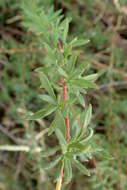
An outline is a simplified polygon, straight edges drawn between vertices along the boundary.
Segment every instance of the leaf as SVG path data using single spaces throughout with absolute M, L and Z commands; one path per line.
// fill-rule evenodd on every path
M 89 130 L 89 135 L 81 140 L 81 143 L 85 143 L 89 140 L 90 140 L 93 135 L 93 129 L 91 127 Z
M 82 78 L 86 79 L 84 80 L 88 80 L 92 82 L 96 81 L 97 77 L 98 79 L 98 74 L 91 74 Z
M 76 54 L 72 54 L 74 55 L 71 55 L 67 62 L 66 67 L 67 72 L 70 74 L 73 72 L 74 68 L 78 55 Z
M 81 173 L 85 175 L 90 176 L 90 172 L 87 170 L 85 166 L 81 164 L 78 160 L 74 159 L 72 159 L 72 163 L 76 166 L 75 167 L 79 169 Z
M 87 147 L 85 146 L 79 142 L 77 141 L 74 142 L 70 144 L 68 144 L 68 148 L 71 149 L 77 149 L 81 151 L 85 149 Z
M 87 152 L 88 152 L 88 151 L 90 148 L 90 146 L 87 146 L 80 142 L 76 141 L 74 141 L 74 142 L 68 145 L 68 151 L 73 155 L 78 155 L 83 154 Z
M 89 105 L 85 115 L 85 118 L 83 126 L 83 130 L 87 130 L 86 129 L 89 124 L 91 120 L 92 114 L 92 107 L 90 103 Z
M 50 21 L 56 20 L 58 18 L 61 16 L 61 13 L 62 13 L 62 9 L 59 9 L 59 10 L 54 12 L 54 8 L 52 7 L 48 9 L 49 16 L 51 14 Z M 52 13 L 52 14 L 51 13 Z
M 28 1 L 23 1 L 21 4 L 21 6 L 23 14 L 22 13 L 23 17 L 23 25 L 28 28 L 35 32 L 37 34 L 43 33 L 43 35 L 45 35 L 48 28 L 50 24 L 48 17 L 46 16 L 44 12 L 43 7 L 41 7 L 41 11 L 38 7 L 38 2 L 36 1 L 30 1 L 32 2 Z
M 70 77 L 73 79 L 78 79 L 76 80 L 80 79 L 78 77 L 82 75 L 88 66 L 88 64 L 80 64 L 80 65 L 73 69 L 71 73 L 70 72 Z
M 69 152 L 72 156 L 79 156 L 84 154 L 89 153 L 89 152 L 91 148 L 92 147 L 88 146 L 82 147 L 84 146 L 81 147 L 76 149 L 76 148 L 71 149 Z M 81 143 L 80 142 L 80 144 L 81 144 Z
M 42 151 L 41 153 L 41 157 L 46 157 L 54 155 L 60 148 L 61 147 L 57 146 L 53 148 L 49 148 L 45 151 Z
M 71 84 L 76 86 L 79 87 L 87 89 L 90 88 L 95 88 L 96 86 L 93 82 L 86 80 L 83 78 L 77 78 L 79 79 L 74 79 L 70 81 Z
M 84 97 L 80 94 L 82 93 L 78 93 L 77 96 L 79 102 L 84 108 L 85 106 L 85 102 Z
M 39 96 L 42 100 L 52 104 L 56 104 L 56 100 L 55 102 L 54 99 L 50 96 L 45 94 L 43 95 L 39 95 Z
M 71 43 L 72 47 L 75 47 L 84 45 L 88 44 L 90 40 L 88 39 L 79 39 L 75 38 Z
M 43 118 L 49 115 L 56 110 L 57 107 L 54 105 L 49 105 L 51 106 L 46 107 L 48 108 L 42 109 L 34 113 L 33 115 L 29 116 L 28 115 L 28 120 L 34 120 L 38 119 Z
M 48 136 L 50 136 L 58 126 L 57 127 L 56 123 L 55 119 L 54 119 L 51 124 L 48 131 Z
M 65 139 L 62 133 L 58 127 L 55 131 L 56 133 L 56 135 L 58 139 L 62 149 L 63 153 L 65 153 L 67 148 Z
M 45 162 L 42 167 L 44 168 L 42 169 L 49 170 L 53 168 L 58 164 L 62 157 L 63 156 L 58 156 L 55 160 L 51 162 L 46 164 Z
M 64 160 L 64 176 L 66 184 L 67 184 L 71 181 L 72 177 L 72 170 L 71 163 L 69 159 L 65 157 Z
M 77 139 L 77 138 L 81 132 L 81 128 L 78 124 L 78 123 L 77 119 L 74 124 L 73 122 L 71 129 L 70 127 L 71 136 L 75 139 Z
M 54 119 L 49 128 L 48 136 L 49 135 L 50 135 L 54 132 L 56 128 L 62 128 L 60 129 L 64 132 L 62 133 L 65 134 L 65 123 L 62 115 L 60 111 L 56 111 L 56 115 Z
M 71 20 L 72 19 L 67 18 L 62 22 L 62 26 L 64 30 L 63 33 L 63 41 L 65 44 L 66 41 L 69 28 L 69 24 Z
M 66 79 L 67 75 L 66 72 L 60 67 L 57 68 L 60 75 L 65 77 Z
M 39 75 L 41 83 L 41 87 L 45 89 L 52 97 L 55 101 L 56 100 L 56 96 L 55 95 L 52 87 L 51 84 L 48 79 L 46 75 L 41 71 L 37 72 L 39 73 Z

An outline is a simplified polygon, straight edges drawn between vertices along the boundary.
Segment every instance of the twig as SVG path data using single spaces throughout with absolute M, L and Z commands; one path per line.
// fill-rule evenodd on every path
M 14 145 L 0 145 L 0 151 L 8 151 L 17 152 L 18 151 L 23 152 L 21 151 L 26 152 L 31 152 L 29 151 L 34 152 L 40 152 L 43 150 L 39 147 L 33 148 L 33 149 L 27 146 L 23 146 L 22 144 L 22 146 Z
M 0 131 L 3 133 L 15 143 L 18 144 L 24 144 L 25 141 L 23 140 L 18 138 L 18 139 L 13 136 L 7 129 L 0 124 Z
M 35 139 L 38 140 L 48 132 L 50 130 L 47 128 L 43 130 L 35 136 Z

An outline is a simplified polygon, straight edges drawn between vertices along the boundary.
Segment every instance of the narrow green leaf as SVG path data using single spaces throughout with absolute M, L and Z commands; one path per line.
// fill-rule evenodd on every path
M 63 33 L 63 41 L 65 44 L 67 37 L 69 26 L 69 22 L 72 20 L 67 18 L 63 21 L 62 25 L 64 30 Z
M 85 146 L 82 142 L 81 144 L 82 140 L 81 142 L 73 142 L 68 148 L 68 152 L 72 153 L 71 154 L 76 156 L 87 153 L 90 149 L 91 147 L 85 144 Z
M 84 78 L 84 79 L 92 82 L 96 81 L 97 77 L 98 79 L 98 74 L 91 74 L 82 78 Z
M 50 135 L 54 132 L 56 128 L 61 128 L 61 129 L 64 135 L 65 133 L 65 123 L 62 115 L 60 111 L 56 111 L 56 115 L 54 119 L 49 128 L 48 136 L 49 135 Z
M 60 129 L 58 127 L 55 131 L 56 133 L 56 135 L 58 139 L 62 149 L 63 153 L 65 153 L 67 148 L 65 139 Z
M 86 137 L 81 140 L 81 143 L 85 143 L 92 138 L 93 134 L 93 129 L 91 128 L 89 128 L 89 133 L 87 137 Z M 79 138 L 80 139 L 83 137 Z
M 85 106 L 85 102 L 84 97 L 80 94 L 82 93 L 78 93 L 77 96 L 79 102 L 84 108 Z
M 72 172 L 71 163 L 69 159 L 65 157 L 64 160 L 64 176 L 66 184 L 67 184 L 71 181 L 72 177 Z
M 76 86 L 79 87 L 87 89 L 90 88 L 95 88 L 96 86 L 93 82 L 86 80 L 83 78 L 77 78 L 79 79 L 74 79 L 70 81 L 71 84 Z
M 76 127 L 75 139 L 79 138 L 78 137 L 81 133 L 81 128 L 78 124 Z
M 55 101 L 56 100 L 56 96 L 55 95 L 52 87 L 50 82 L 49 81 L 47 76 L 41 71 L 37 72 L 39 73 L 39 75 L 41 83 L 41 87 L 45 89 L 52 97 Z
M 70 129 L 71 135 L 74 139 L 78 139 L 77 138 L 81 132 L 81 128 L 78 124 L 78 123 L 77 119 L 72 125 L 72 126 Z
M 81 164 L 78 160 L 74 159 L 73 158 L 72 162 L 75 166 L 76 168 L 80 170 L 81 173 L 85 175 L 90 176 L 90 172 L 87 170 L 85 166 Z
M 72 70 L 73 72 L 70 73 L 70 77 L 73 79 L 79 79 L 79 75 L 80 77 L 84 72 L 88 66 L 88 64 L 81 64 Z M 82 78 L 83 78 L 83 77 L 82 76 Z
M 85 118 L 83 126 L 83 130 L 87 130 L 86 129 L 89 124 L 91 120 L 92 114 L 92 107 L 90 103 L 89 105 L 85 115 Z
M 71 74 L 73 72 L 74 68 L 78 55 L 77 54 L 73 54 L 73 56 L 72 54 L 68 60 L 67 59 L 66 69 L 69 74 Z
M 56 110 L 57 107 L 53 105 L 49 105 L 51 106 L 46 107 L 48 108 L 42 109 L 34 113 L 33 115 L 29 116 L 28 117 L 29 120 L 34 120 L 38 119 L 43 118 L 49 115 Z
M 83 142 L 82 144 L 80 140 L 80 142 L 76 141 L 72 142 L 72 143 L 68 145 L 68 150 L 71 154 L 72 152 L 72 155 L 78 155 L 83 154 L 87 152 L 88 152 L 88 151 L 90 148 L 90 146 L 89 146 L 85 144 L 84 146 Z
M 56 124 L 56 120 L 54 119 L 51 124 L 48 131 L 48 136 L 50 136 L 55 130 L 58 126 Z
M 43 95 L 39 95 L 39 96 L 42 100 L 52 104 L 55 104 L 57 102 L 55 101 L 54 100 L 51 96 L 45 94 Z
M 57 68 L 60 75 L 65 77 L 66 79 L 67 75 L 66 72 L 60 67 Z
M 58 9 L 60 10 L 54 12 L 54 8 L 52 6 L 49 10 L 48 8 L 48 12 L 50 15 L 52 11 L 53 15 L 52 13 L 50 20 L 51 21 L 58 19 L 61 15 L 62 11 L 62 9 Z
M 46 164 L 47 163 L 43 164 L 42 168 L 43 166 L 43 169 L 48 170 L 52 169 L 53 168 L 58 164 L 62 157 L 63 156 L 58 156 L 55 160 L 51 162 Z
M 68 145 L 68 148 L 71 149 L 75 149 L 76 151 L 76 149 L 81 151 L 85 149 L 87 147 L 85 146 L 79 142 L 77 141 L 74 142 Z
M 88 39 L 80 39 L 74 38 L 76 39 L 71 42 L 72 47 L 75 47 L 84 45 L 88 44 L 90 40 Z

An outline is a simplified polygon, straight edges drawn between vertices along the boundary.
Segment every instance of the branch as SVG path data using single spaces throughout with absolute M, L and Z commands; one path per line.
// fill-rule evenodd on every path
M 23 140 L 19 138 L 17 138 L 13 135 L 4 127 L 0 124 L 0 131 L 13 141 L 14 143 L 19 144 L 25 144 L 25 140 Z
M 19 151 L 23 152 L 21 151 L 26 152 L 31 152 L 29 151 L 36 152 L 40 152 L 43 150 L 39 147 L 33 148 L 33 149 L 27 146 L 23 146 L 13 145 L 1 145 L 0 147 L 0 151 L 10 151 L 15 152 Z

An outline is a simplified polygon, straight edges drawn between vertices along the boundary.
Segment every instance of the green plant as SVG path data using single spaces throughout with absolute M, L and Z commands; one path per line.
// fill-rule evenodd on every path
M 69 185 L 63 184 L 62 189 L 65 190 L 81 190 L 85 187 L 86 190 L 92 189 L 99 190 L 114 190 L 118 189 L 123 190 L 127 189 L 126 151 L 127 140 L 126 135 L 126 125 L 127 119 L 126 115 L 127 111 L 126 106 L 126 86 L 127 82 L 126 65 L 126 10 L 126 0 L 109 1 L 101 0 L 103 1 L 81 0 L 77 1 L 71 0 L 64 1 L 54 0 L 45 0 L 47 1 L 37 0 L 38 4 L 36 10 L 44 8 L 47 16 L 47 9 L 53 4 L 56 10 L 62 9 L 62 13 L 68 17 L 73 18 L 69 27 L 69 34 L 67 37 L 67 42 L 71 42 L 75 35 L 83 39 L 87 38 L 91 41 L 85 46 L 73 48 L 73 54 L 78 53 L 78 58 L 75 65 L 76 69 L 81 62 L 84 66 L 84 59 L 86 68 L 84 73 L 92 73 L 103 70 L 103 74 L 98 81 L 99 90 L 89 90 L 89 95 L 85 97 L 86 108 L 90 100 L 96 112 L 93 111 L 93 115 L 90 127 L 94 128 L 95 134 L 88 143 L 93 147 L 100 147 L 104 149 L 108 157 L 113 157 L 113 159 L 105 160 L 103 152 L 96 154 L 96 162 L 93 158 L 86 162 L 85 154 L 78 155 L 78 160 L 87 166 L 91 172 L 96 168 L 94 174 L 89 177 L 85 177 L 73 167 L 73 179 Z M 54 112 L 45 118 L 34 121 L 28 121 L 22 117 L 26 110 L 30 110 L 34 112 L 39 109 L 46 106 L 46 102 L 39 98 L 38 94 L 47 94 L 44 88 L 38 88 L 39 82 L 36 72 L 31 72 L 38 67 L 45 67 L 52 59 L 49 60 L 49 56 L 46 56 L 46 49 L 42 43 L 45 41 L 40 31 L 37 36 L 29 30 L 24 29 L 23 25 L 21 25 L 22 16 L 20 11 L 22 0 L 0 0 L 0 16 L 1 20 L 0 25 L 0 115 L 0 138 L 1 144 L 10 144 L 0 146 L 0 150 L 8 150 L 8 152 L 1 152 L 0 159 L 1 166 L 0 167 L 1 172 L 0 177 L 0 188 L 9 190 L 30 189 L 46 189 L 44 190 L 54 189 L 54 184 L 51 182 L 58 167 L 54 167 L 51 172 L 43 170 L 45 164 L 54 160 L 57 155 L 61 154 L 61 147 L 52 148 L 58 143 L 54 132 L 48 136 L 48 131 L 55 114 Z M 73 114 L 78 116 L 84 108 L 77 101 L 73 105 Z M 76 116 L 76 122 L 74 122 L 74 118 L 69 115 L 70 134 L 73 127 L 70 123 L 74 123 L 79 123 L 79 118 Z M 63 90 L 61 86 L 57 89 L 53 87 L 56 97 Z M 46 156 L 52 151 L 57 153 L 43 158 L 42 154 Z M 25 0 L 26 5 L 26 9 L 31 10 Z M 86 63 L 90 65 L 90 70 L 87 69 Z M 57 85 L 59 86 L 61 82 L 59 79 Z M 49 153 L 44 153 L 47 148 Z M 32 24 L 36 20 L 32 18 Z M 51 77 L 50 83 L 54 83 Z M 15 151 L 13 155 L 9 151 Z M 65 130 L 61 132 L 65 135 Z M 64 45 L 61 43 L 62 49 Z M 55 49 L 53 44 L 52 49 Z M 46 72 L 43 72 L 49 77 Z M 92 155 L 94 154 L 92 149 Z
M 78 160 L 82 154 L 85 154 L 86 160 L 91 157 L 92 148 L 89 141 L 93 134 L 92 128 L 88 127 L 90 123 L 92 112 L 92 108 L 90 104 L 86 110 L 80 111 L 78 108 L 79 103 L 84 109 L 85 105 L 84 98 L 82 94 L 86 93 L 87 89 L 96 87 L 94 82 L 97 77 L 97 74 L 93 74 L 85 76 L 84 75 L 87 65 L 79 63 L 77 60 L 78 52 L 76 49 L 82 45 L 84 45 L 90 41 L 86 39 L 79 39 L 75 38 L 70 41 L 68 37 L 68 33 L 70 18 L 64 18 L 61 14 L 61 10 L 54 12 L 53 8 L 46 10 L 42 6 L 39 10 L 39 6 L 33 1 L 30 3 L 24 3 L 22 7 L 23 13 L 23 25 L 28 28 L 37 35 L 38 40 L 39 44 L 43 49 L 44 53 L 44 62 L 42 67 L 36 69 L 41 81 L 41 86 L 45 91 L 44 95 L 40 95 L 40 98 L 45 102 L 45 107 L 32 115 L 28 116 L 29 120 L 35 120 L 46 117 L 51 114 L 53 115 L 53 119 L 49 128 L 48 133 L 50 136 L 54 131 L 59 141 L 58 146 L 46 151 L 41 153 L 43 157 L 51 156 L 58 151 L 60 151 L 55 160 L 43 166 L 44 169 L 50 169 L 57 165 L 58 165 L 58 169 L 56 178 L 57 180 L 56 190 L 62 189 L 61 188 L 63 173 L 64 169 L 64 174 L 65 182 L 68 183 L 71 181 L 72 175 L 72 168 L 71 164 L 73 164 L 84 174 L 89 176 L 90 172 Z

